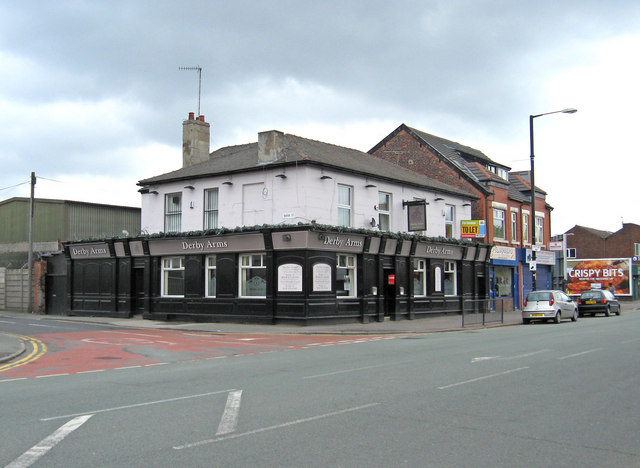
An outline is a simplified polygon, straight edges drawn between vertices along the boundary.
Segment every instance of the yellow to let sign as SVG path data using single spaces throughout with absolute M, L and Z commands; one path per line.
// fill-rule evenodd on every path
M 461 238 L 485 238 L 485 220 L 462 220 L 461 223 Z

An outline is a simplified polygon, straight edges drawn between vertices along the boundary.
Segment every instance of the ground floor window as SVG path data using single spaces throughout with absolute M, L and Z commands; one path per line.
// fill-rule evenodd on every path
M 356 282 L 356 272 L 357 260 L 355 255 L 338 254 L 336 269 L 336 295 L 339 297 L 357 297 Z
M 494 288 L 494 292 L 496 297 L 509 297 L 513 296 L 513 269 L 509 267 L 500 266 L 496 266 L 494 269 L 494 282 L 495 280 Z
M 456 263 L 452 261 L 445 261 L 444 276 L 444 295 L 457 295 L 456 267 Z
M 206 256 L 206 262 L 205 266 L 206 270 L 206 275 L 205 282 L 206 288 L 205 295 L 208 297 L 216 297 L 216 269 L 217 271 L 216 262 L 216 255 Z
M 239 283 L 240 297 L 266 297 L 267 283 L 266 254 L 261 253 L 257 254 L 246 254 L 240 255 L 240 273 Z
M 185 276 L 184 263 L 184 257 L 166 257 L 162 259 L 161 288 L 162 296 L 173 297 L 184 297 L 184 280 Z
M 426 260 L 422 259 L 413 259 L 413 296 L 426 296 L 427 292 L 426 287 L 427 282 L 426 279 Z

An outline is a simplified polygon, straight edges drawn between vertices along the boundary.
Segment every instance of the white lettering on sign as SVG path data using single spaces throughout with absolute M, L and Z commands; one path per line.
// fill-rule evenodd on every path
M 91 248 L 91 252 L 90 250 L 91 255 L 104 254 L 108 253 L 106 248 Z
M 208 249 L 224 248 L 228 247 L 228 241 L 214 241 L 208 240 L 205 242 L 201 242 L 196 240 L 191 242 L 183 241 L 182 244 L 182 249 L 190 251 L 203 251 L 205 248 Z
M 363 247 L 363 240 L 355 240 L 350 238 L 344 239 L 336 236 L 334 237 L 326 237 L 324 240 L 324 245 L 332 245 L 338 247 Z
M 453 254 L 453 250 L 445 248 L 439 248 L 435 246 L 426 246 L 425 251 L 426 249 L 426 254 L 435 255 L 451 255 Z
M 569 276 L 573 278 L 586 277 L 586 278 L 597 277 L 607 278 L 610 277 L 622 277 L 626 275 L 623 269 L 574 269 L 569 272 Z

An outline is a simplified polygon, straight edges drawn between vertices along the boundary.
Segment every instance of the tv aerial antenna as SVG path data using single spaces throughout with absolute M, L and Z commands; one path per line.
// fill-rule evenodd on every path
M 198 72 L 198 102 L 197 115 L 200 116 L 200 112 L 201 90 L 201 81 L 202 69 L 203 68 L 198 65 L 196 66 L 182 66 L 178 68 L 181 70 L 194 70 Z

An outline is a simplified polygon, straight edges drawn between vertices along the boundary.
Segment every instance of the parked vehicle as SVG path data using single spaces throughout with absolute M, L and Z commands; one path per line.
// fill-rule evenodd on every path
M 523 306 L 522 315 L 523 323 L 527 324 L 534 320 L 554 320 L 555 323 L 559 323 L 564 318 L 569 318 L 575 322 L 578 317 L 578 306 L 568 295 L 561 291 L 557 290 L 543 290 L 541 291 L 533 291 L 528 294 Z
M 602 313 L 606 316 L 610 316 L 613 312 L 617 315 L 621 315 L 621 307 L 620 303 L 614 294 L 607 290 L 592 290 L 583 292 L 577 300 L 579 314 L 580 316 L 589 315 L 594 315 L 597 313 Z

